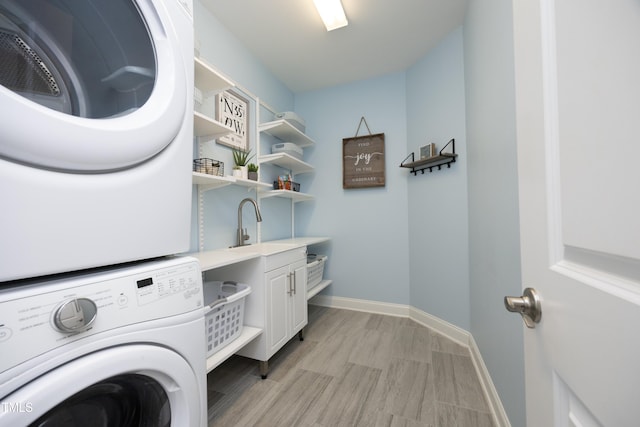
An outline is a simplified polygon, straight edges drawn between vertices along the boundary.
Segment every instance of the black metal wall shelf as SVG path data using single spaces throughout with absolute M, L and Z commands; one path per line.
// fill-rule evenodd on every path
M 439 155 L 415 161 L 415 156 L 413 152 L 404 159 L 399 167 L 409 168 L 411 173 L 413 173 L 415 177 L 419 171 L 423 174 L 427 168 L 431 173 L 436 166 L 439 170 L 446 165 L 449 169 L 452 163 L 455 163 L 457 155 L 455 152 L 455 140 L 452 139 L 440 150 Z M 445 153 L 444 151 L 450 144 L 452 151 Z M 410 162 L 407 161 L 411 158 Z

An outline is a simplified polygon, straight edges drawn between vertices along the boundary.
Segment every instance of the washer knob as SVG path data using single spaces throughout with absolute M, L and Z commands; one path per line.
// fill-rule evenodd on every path
M 91 299 L 85 298 L 75 298 L 64 302 L 54 311 L 53 320 L 54 327 L 61 332 L 69 333 L 82 331 L 88 328 L 95 320 L 97 316 L 97 306 Z

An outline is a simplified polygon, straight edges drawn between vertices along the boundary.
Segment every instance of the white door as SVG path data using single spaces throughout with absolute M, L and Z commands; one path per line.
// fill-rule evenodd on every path
M 606 426 L 619 427 L 640 425 L 640 407 L 637 387 L 640 383 L 640 197 L 640 23 L 640 1 L 634 0 L 514 0 L 514 23 L 517 127 L 523 286 L 535 288 L 542 299 L 542 318 L 534 329 L 525 328 L 526 401 L 528 426 Z
M 289 333 L 289 317 L 288 313 L 289 295 L 289 265 L 267 272 L 265 278 L 268 298 L 267 302 L 268 318 L 268 322 L 269 350 L 267 354 L 267 359 L 285 344 L 290 337 Z

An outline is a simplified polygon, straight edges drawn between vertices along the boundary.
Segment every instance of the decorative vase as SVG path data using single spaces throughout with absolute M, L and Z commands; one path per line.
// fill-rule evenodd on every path
M 248 179 L 251 180 L 257 181 L 258 179 L 258 172 L 255 172 L 252 171 L 248 172 Z
M 240 167 L 241 173 L 241 177 L 244 179 L 248 179 L 248 167 L 245 165 Z
M 234 167 L 232 171 L 232 176 L 238 178 L 242 178 L 242 170 L 240 168 L 236 168 Z

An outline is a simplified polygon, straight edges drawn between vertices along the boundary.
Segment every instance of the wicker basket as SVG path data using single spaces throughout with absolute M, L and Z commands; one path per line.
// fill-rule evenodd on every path
M 205 282 L 204 287 L 204 294 L 206 307 L 205 317 L 207 357 L 211 356 L 235 339 L 241 334 L 244 321 L 244 309 L 245 297 L 251 293 L 251 287 L 247 285 L 229 281 L 222 282 L 217 281 L 213 282 Z
M 328 257 L 324 255 L 308 255 L 307 272 L 307 290 L 309 290 L 316 286 L 322 281 L 324 268 L 325 263 Z

